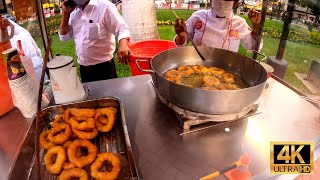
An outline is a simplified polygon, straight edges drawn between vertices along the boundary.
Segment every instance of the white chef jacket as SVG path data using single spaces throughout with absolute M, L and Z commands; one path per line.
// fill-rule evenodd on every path
M 22 48 L 26 56 L 31 58 L 34 67 L 42 66 L 43 61 L 42 60 L 41 51 L 32 37 L 28 31 L 14 22 L 10 20 L 8 20 L 10 23 L 14 25 L 14 35 L 10 40 L 11 45 L 13 48 L 17 48 L 17 41 L 20 40 L 21 40 Z
M 251 29 L 246 22 L 246 20 L 230 12 L 230 14 L 224 18 L 216 18 L 215 10 L 211 9 L 209 10 L 201 10 L 194 12 L 190 18 L 186 22 L 187 30 L 189 35 L 193 41 L 196 46 L 202 46 L 211 47 L 229 50 L 237 53 L 241 42 L 245 48 L 249 50 L 253 50 L 256 43 L 251 34 Z M 186 42 L 181 46 L 186 46 L 189 41 L 188 37 L 186 37 Z M 260 48 L 261 50 L 263 42 L 261 40 Z M 175 41 L 175 36 L 174 41 Z
M 85 66 L 93 65 L 105 62 L 110 60 L 113 58 L 113 54 L 115 50 L 116 44 L 114 35 L 118 36 L 119 41 L 125 38 L 130 39 L 130 33 L 128 27 L 119 13 L 115 5 L 110 2 L 106 0 L 90 0 L 89 4 L 85 8 L 84 10 L 78 7 L 70 14 L 69 25 L 69 32 L 64 35 L 59 34 L 61 41 L 66 41 L 73 37 L 76 45 L 76 51 L 78 58 L 78 64 Z
M 12 48 L 16 48 L 17 50 L 17 41 L 20 40 L 21 40 L 22 49 L 23 49 L 25 56 L 31 58 L 36 75 L 37 79 L 40 80 L 42 71 L 43 60 L 42 59 L 41 51 L 31 35 L 28 31 L 14 22 L 8 19 L 9 22 L 14 25 L 14 35 L 10 40 L 10 41 Z M 46 77 L 45 75 L 45 80 L 48 79 L 47 75 Z

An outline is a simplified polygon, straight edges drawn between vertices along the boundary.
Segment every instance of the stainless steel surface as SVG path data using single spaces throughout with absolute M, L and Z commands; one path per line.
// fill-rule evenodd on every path
M 179 122 L 180 127 L 179 130 L 181 130 L 180 136 L 181 135 L 182 135 L 198 131 L 204 129 L 206 129 L 208 126 L 217 125 L 224 122 L 228 121 L 232 121 L 239 120 L 245 118 L 252 116 L 251 115 L 256 113 L 259 105 L 258 104 L 254 104 L 250 106 L 247 108 L 243 109 L 243 111 L 237 113 L 220 115 L 212 115 L 194 112 L 183 109 L 173 104 L 169 101 L 167 100 L 159 94 L 157 94 L 157 96 L 162 103 L 166 106 L 170 108 L 176 115 Z
M 319 136 L 320 128 L 320 112 L 316 107 L 282 84 L 272 78 L 268 80 L 269 87 L 263 92 L 260 107 L 262 113 L 243 120 L 232 122 L 197 132 L 182 136 L 176 131 L 174 124 L 176 118 L 174 114 L 156 98 L 153 87 L 149 84 L 150 75 L 134 76 L 134 77 L 87 83 L 91 97 L 96 98 L 111 96 L 120 97 L 124 105 L 126 121 L 135 158 L 144 180 L 193 180 L 226 166 L 238 159 L 245 152 L 252 153 L 252 162 L 249 169 L 255 177 L 261 172 L 266 174 L 260 175 L 257 180 L 270 179 L 270 174 L 264 170 L 269 168 L 270 141 L 309 141 Z M 13 111 L 13 116 L 0 118 L 0 180 L 7 180 L 9 169 L 17 155 L 18 150 L 22 144 L 23 138 L 29 124 L 25 119 L 21 118 L 19 113 Z M 226 179 L 223 175 L 216 179 Z M 29 158 L 24 160 L 28 162 Z
M 18 109 L 16 108 L 14 109 L 8 113 L 0 117 L 0 180 L 7 180 L 10 170 L 13 165 L 18 153 L 19 153 L 19 149 L 22 145 L 24 139 L 29 127 L 32 122 L 32 119 L 25 119 Z
M 269 179 L 276 180 L 288 180 L 297 178 L 300 175 L 298 174 L 286 174 L 278 175 L 280 174 L 270 176 L 270 171 L 271 170 L 267 169 L 266 170 L 259 174 L 253 177 L 252 180 L 261 180 L 266 179 L 271 180 Z M 320 136 L 317 137 L 311 141 L 314 142 L 314 160 L 315 162 L 319 160 L 320 156 Z M 313 178 L 309 179 L 311 180 Z
M 199 51 L 205 56 L 206 61 L 201 60 L 193 47 L 185 47 L 168 50 L 160 53 L 153 58 L 150 63 L 154 73 L 151 74 L 157 92 L 174 104 L 188 110 L 209 114 L 223 114 L 236 113 L 253 104 L 261 95 L 266 83 L 267 77 L 267 72 L 259 63 L 243 55 L 225 50 L 206 47 L 198 47 Z M 238 90 L 205 90 L 198 88 L 193 88 L 173 83 L 164 78 L 162 74 L 171 69 L 183 65 L 197 65 L 214 66 L 222 68 L 235 74 L 240 77 L 252 87 Z
M 134 138 L 132 141 L 134 151 L 141 169 L 143 179 L 149 180 L 177 180 L 181 179 L 186 180 L 196 179 L 230 164 L 239 158 L 243 153 L 248 152 L 252 154 L 252 162 L 250 166 L 250 170 L 255 176 L 269 167 L 270 148 L 269 147 L 270 141 L 309 141 L 318 136 L 320 131 L 320 111 L 314 106 L 294 92 L 272 78 L 268 80 L 269 87 L 263 92 L 260 107 L 262 113 L 245 119 L 228 123 L 197 132 L 192 133 L 188 135 L 180 136 L 176 129 L 176 118 L 169 108 L 165 106 L 157 99 L 153 88 L 150 84 L 150 79 L 149 75 L 143 75 L 130 78 L 125 78 L 117 80 L 112 80 L 86 84 L 90 90 L 90 94 L 94 94 L 95 97 L 116 96 L 122 99 L 126 110 L 126 114 L 130 137 Z M 216 179 L 226 179 L 222 176 Z M 270 179 L 268 175 L 265 179 Z
M 99 133 L 97 137 L 92 142 L 97 146 L 100 153 L 105 152 L 112 152 L 119 155 L 121 163 L 121 170 L 118 178 L 121 179 L 133 179 L 131 180 L 139 179 L 139 172 L 134 159 L 129 136 L 128 134 L 123 105 L 118 98 L 107 97 L 105 98 L 91 100 L 68 104 L 54 106 L 46 108 L 41 111 L 41 129 L 45 130 L 50 128 L 50 124 L 56 115 L 61 114 L 68 108 L 95 108 L 93 109 L 108 107 L 114 107 L 118 109 L 117 117 L 113 130 L 107 133 Z M 15 163 L 9 176 L 9 179 L 15 180 L 16 179 L 35 179 L 36 175 L 34 162 L 35 158 L 34 142 L 35 130 L 35 120 L 31 127 Z M 57 176 L 50 173 L 46 170 L 43 158 L 41 159 L 41 173 L 42 179 L 57 179 Z M 45 150 L 40 150 L 40 157 L 44 156 Z M 90 178 L 91 178 L 88 167 L 83 167 L 87 171 Z

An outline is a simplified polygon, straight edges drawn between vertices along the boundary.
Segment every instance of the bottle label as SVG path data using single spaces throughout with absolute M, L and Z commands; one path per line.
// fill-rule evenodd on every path
M 9 80 L 14 80 L 20 78 L 26 74 L 25 68 L 24 68 L 17 50 L 13 50 L 13 51 L 3 54 L 4 58 L 7 63 L 7 69 Z

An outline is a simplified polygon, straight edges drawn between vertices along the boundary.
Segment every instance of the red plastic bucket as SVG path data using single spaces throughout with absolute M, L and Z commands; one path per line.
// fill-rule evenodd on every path
M 129 47 L 132 52 L 131 56 L 130 57 L 129 65 L 131 69 L 132 76 L 147 74 L 149 74 L 145 72 L 141 72 L 137 67 L 136 64 L 136 60 L 141 59 L 150 61 L 155 55 L 159 53 L 169 49 L 175 48 L 177 47 L 174 43 L 173 41 L 161 40 L 145 40 L 147 41 L 142 41 L 131 44 L 130 45 Z M 140 67 L 145 69 L 149 69 L 149 63 L 139 63 Z

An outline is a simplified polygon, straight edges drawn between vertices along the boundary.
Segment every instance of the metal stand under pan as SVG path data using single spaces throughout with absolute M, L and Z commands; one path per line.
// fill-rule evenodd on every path
M 162 96 L 157 92 L 156 93 L 157 96 L 161 102 L 172 110 L 173 110 L 176 116 L 177 116 L 180 134 L 181 135 L 182 135 L 202 130 L 232 122 L 238 120 L 246 118 L 260 113 L 262 112 L 258 111 L 259 103 L 253 104 L 254 105 L 248 107 L 242 111 L 238 113 L 231 114 L 217 115 L 206 114 L 195 112 L 190 111 L 177 106 L 173 104 Z

